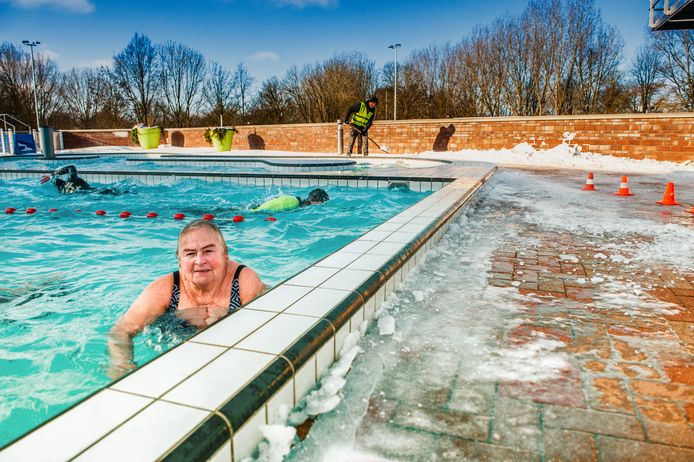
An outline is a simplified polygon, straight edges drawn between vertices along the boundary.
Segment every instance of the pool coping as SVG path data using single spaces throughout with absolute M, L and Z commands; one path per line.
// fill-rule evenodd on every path
M 429 248 L 437 244 L 451 221 L 462 214 L 497 170 L 493 164 L 455 161 L 442 167 L 415 172 L 411 168 L 373 174 L 366 172 L 278 174 L 229 174 L 202 172 L 108 172 L 111 176 L 143 174 L 145 183 L 160 176 L 207 178 L 211 181 L 248 182 L 265 185 L 268 178 L 281 185 L 332 185 L 388 187 L 398 180 L 433 193 L 248 304 L 235 313 L 213 325 L 154 360 L 62 412 L 2 449 L 0 460 L 41 460 L 144 459 L 237 461 L 249 455 L 261 439 L 260 425 L 282 424 L 277 415 L 280 406 L 292 407 L 314 386 L 337 358 L 345 338 L 370 319 Z M 45 171 L 22 170 L 21 176 L 43 176 Z M 86 175 L 105 175 L 101 172 L 82 171 Z

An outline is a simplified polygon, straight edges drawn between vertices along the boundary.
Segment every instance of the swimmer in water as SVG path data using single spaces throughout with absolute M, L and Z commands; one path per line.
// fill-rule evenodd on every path
M 321 204 L 330 199 L 327 192 L 322 189 L 318 188 L 311 191 L 308 195 L 306 199 L 301 199 L 300 197 L 288 195 L 282 195 L 269 200 L 258 206 L 252 209 L 252 211 L 261 211 L 276 212 L 292 210 L 298 207 L 303 207 L 316 204 Z
M 96 192 L 99 194 L 108 194 L 117 195 L 121 192 L 111 188 L 100 189 L 91 187 L 87 182 L 78 176 L 77 170 L 74 165 L 68 165 L 59 168 L 50 175 L 47 175 L 41 178 L 40 183 L 42 184 L 53 181 L 58 191 L 65 194 L 69 194 L 77 192 Z M 60 177 L 67 174 L 67 178 L 64 180 Z

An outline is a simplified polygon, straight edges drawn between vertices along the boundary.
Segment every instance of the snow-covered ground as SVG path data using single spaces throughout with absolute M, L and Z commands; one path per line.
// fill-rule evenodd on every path
M 318 417 L 307 438 L 300 444 L 279 427 L 266 433 L 267 440 L 257 460 L 265 462 L 294 461 L 321 461 L 326 462 L 407 460 L 418 451 L 426 454 L 430 448 L 415 438 L 399 438 L 385 425 L 376 424 L 369 406 L 375 400 L 396 400 L 414 410 L 408 418 L 421 428 L 444 425 L 415 410 L 426 407 L 427 391 L 450 387 L 449 410 L 478 415 L 497 383 L 550 381 L 564 374 L 574 360 L 563 340 L 536 334 L 523 342 L 508 344 L 507 334 L 528 321 L 526 311 L 529 304 L 540 310 L 562 310 L 561 305 L 576 302 L 521 294 L 515 287 L 495 287 L 488 285 L 494 252 L 505 245 L 521 250 L 542 248 L 540 234 L 551 241 L 555 235 L 574 236 L 586 257 L 605 262 L 607 268 L 617 269 L 621 274 L 658 272 L 663 267 L 673 267 L 685 273 L 694 271 L 694 227 L 682 208 L 664 210 L 651 201 L 629 202 L 608 192 L 589 193 L 566 181 L 565 174 L 541 174 L 510 170 L 499 171 L 476 208 L 452 225 L 443 240 L 408 277 L 404 285 L 384 303 L 379 319 L 358 343 L 350 339 L 337 366 L 293 413 L 288 412 L 287 425 L 296 425 L 309 416 Z M 646 317 L 677 313 L 677 307 L 648 295 L 651 286 L 618 278 L 608 271 L 587 277 L 575 277 L 577 283 L 599 288 L 599 307 L 626 315 Z M 642 194 L 656 195 L 662 177 L 643 177 Z M 694 188 L 694 178 L 679 172 L 684 188 Z M 560 254 L 562 262 L 579 262 L 579 256 L 569 252 Z M 567 321 L 559 318 L 546 321 L 567 329 Z

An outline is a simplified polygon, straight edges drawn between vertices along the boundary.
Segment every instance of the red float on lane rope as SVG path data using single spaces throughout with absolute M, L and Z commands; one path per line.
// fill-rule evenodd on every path
M 16 210 L 16 209 L 12 207 L 9 207 L 5 209 L 5 213 L 8 214 L 13 214 Z
M 131 212 L 127 211 L 124 211 L 119 214 L 120 219 L 121 218 L 128 218 L 132 215 Z
M 159 215 L 155 212 L 149 212 L 146 214 L 146 218 L 155 218 Z
M 210 221 L 212 221 L 214 219 L 214 215 L 212 214 L 206 213 L 208 214 L 204 214 L 202 218 L 205 220 Z
M 94 213 L 97 215 L 102 216 L 106 215 L 106 212 L 103 210 L 98 210 Z
M 232 221 L 236 223 L 244 221 L 244 216 L 241 215 L 237 215 L 232 218 Z
M 274 222 L 278 220 L 274 217 L 270 216 L 265 219 L 265 220 L 270 222 Z
M 29 208 L 27 209 L 26 210 L 26 214 L 33 214 L 37 212 L 37 209 L 35 208 Z
M 185 214 L 181 213 L 175 213 L 173 216 L 174 219 L 177 220 L 181 220 L 185 218 Z
M 49 211 L 47 212 L 52 213 L 56 212 L 59 210 L 56 208 L 51 208 L 47 210 Z

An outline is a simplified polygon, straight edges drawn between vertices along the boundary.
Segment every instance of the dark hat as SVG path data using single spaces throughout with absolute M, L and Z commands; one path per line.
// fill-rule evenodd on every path
M 308 194 L 307 201 L 311 203 L 321 203 L 326 202 L 329 198 L 328 193 L 322 189 L 318 188 L 313 190 Z
M 378 98 L 375 96 L 371 97 L 367 102 L 367 103 L 370 102 L 375 102 L 373 103 L 378 104 Z

